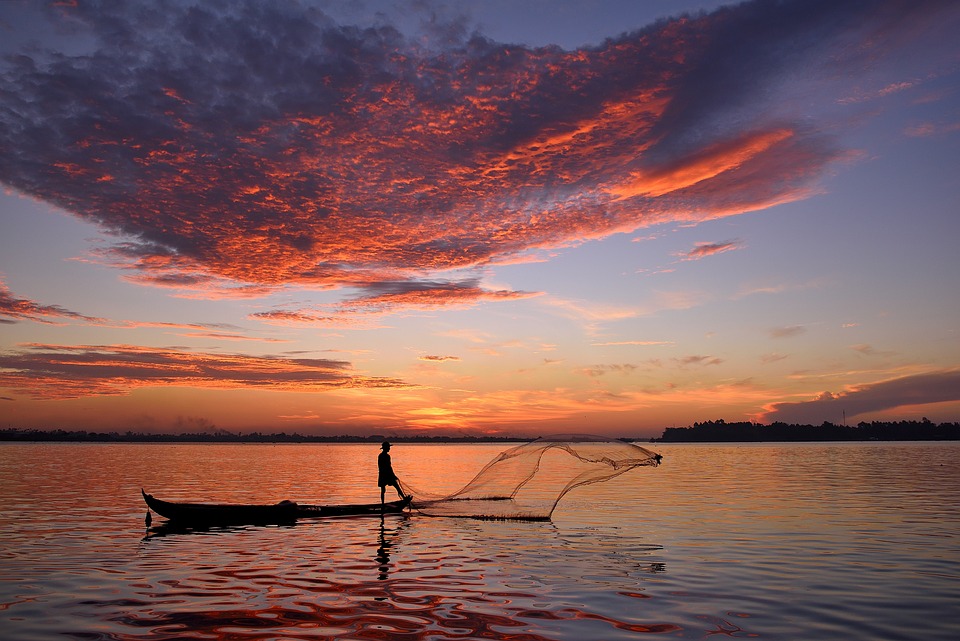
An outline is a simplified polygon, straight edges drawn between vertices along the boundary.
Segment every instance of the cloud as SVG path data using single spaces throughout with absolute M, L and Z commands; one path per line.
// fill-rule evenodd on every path
M 23 320 L 48 324 L 58 324 L 58 319 L 77 321 L 87 324 L 92 324 L 115 329 L 137 329 L 148 328 L 193 330 L 179 335 L 186 337 L 241 341 L 286 342 L 282 339 L 249 337 L 235 332 L 209 331 L 210 330 L 239 330 L 240 328 L 228 324 L 216 323 L 185 323 L 114 320 L 88 316 L 68 310 L 58 305 L 42 305 L 30 300 L 16 297 L 2 281 L 0 281 L 0 324 L 8 324 Z
M 886 357 L 895 355 L 895 352 L 878 350 L 871 345 L 867 344 L 856 344 L 850 346 L 850 349 L 859 353 L 865 356 L 882 356 Z
M 600 334 L 602 325 L 654 314 L 664 311 L 690 309 L 703 304 L 709 299 L 709 295 L 699 291 L 650 291 L 650 300 L 628 306 L 620 306 L 581 300 L 573 300 L 552 296 L 544 297 L 543 304 L 558 315 L 580 324 L 586 333 L 594 336 Z
M 339 25 L 317 8 L 299 2 L 267 3 L 251 1 L 231 3 L 79 3 L 50 10 L 50 33 L 69 31 L 74 48 L 60 51 L 37 46 L 15 52 L 0 63 L 0 182 L 64 209 L 118 237 L 117 244 L 96 250 L 96 259 L 131 270 L 132 281 L 211 296 L 258 296 L 289 284 L 310 288 L 353 287 L 420 280 L 444 271 L 534 259 L 536 253 L 665 222 L 705 220 L 764 208 L 815 194 L 817 179 L 842 153 L 824 133 L 830 126 L 809 126 L 816 110 L 795 118 L 778 111 L 792 79 L 827 69 L 836 74 L 851 73 L 906 44 L 910 36 L 889 37 L 893 28 L 922 39 L 921 26 L 952 10 L 949 3 L 871 2 L 749 2 L 701 15 L 667 21 L 579 50 L 502 44 L 470 31 L 464 21 L 442 22 L 412 38 L 381 20 L 371 26 Z M 378 301 L 352 300 L 355 309 Z
M 406 387 L 405 383 L 396 379 L 366 376 L 352 372 L 350 363 L 338 360 L 193 352 L 177 348 L 158 348 L 126 345 L 78 346 L 31 344 L 19 349 L 0 353 L 0 386 L 37 399 L 63 399 L 89 396 L 124 395 L 143 387 L 182 386 L 200 388 L 237 389 L 242 388 L 293 391 L 313 391 L 344 388 Z
M 324 418 L 312 411 L 304 414 L 284 415 L 279 415 L 277 418 L 281 420 L 290 421 L 322 421 Z
M 628 363 L 621 364 L 600 364 L 582 368 L 578 371 L 590 377 L 599 377 L 611 372 L 626 375 L 633 373 L 637 369 L 637 365 Z
M 910 124 L 904 132 L 907 136 L 914 137 L 927 137 L 952 134 L 960 130 L 960 122 L 942 122 L 940 123 L 926 122 Z
M 907 80 L 892 83 L 880 88 L 875 89 L 869 92 L 864 92 L 838 99 L 841 104 L 847 104 L 872 101 L 881 98 L 916 87 L 921 82 L 918 80 Z
M 220 332 L 186 332 L 178 335 L 190 338 L 201 338 L 217 340 L 242 341 L 275 342 L 273 343 L 287 342 L 290 340 L 284 339 L 261 337 L 252 337 L 239 334 L 231 334 Z
M 767 364 L 775 362 L 786 359 L 790 356 L 774 352 L 762 355 L 760 359 L 763 364 Z
M 424 355 L 419 357 L 419 360 L 425 361 L 436 362 L 459 361 L 461 360 L 460 357 L 455 356 L 441 355 Z
M 382 282 L 371 284 L 364 288 L 364 293 L 339 304 L 339 309 L 349 313 L 370 313 L 377 314 L 398 306 L 410 309 L 428 309 L 451 306 L 470 306 L 481 300 L 512 300 L 539 296 L 540 292 L 527 292 L 507 290 L 492 290 L 481 287 L 477 278 L 461 281 L 428 281 Z
M 795 325 L 793 326 L 788 326 L 773 328 L 768 331 L 771 338 L 779 339 L 780 338 L 789 338 L 801 335 L 806 332 L 806 327 Z
M 324 325 L 358 329 L 375 327 L 376 319 L 399 311 L 414 312 L 426 312 L 447 308 L 468 308 L 484 301 L 503 301 L 537 297 L 541 293 L 506 290 L 493 290 L 482 287 L 476 278 L 460 281 L 402 281 L 365 284 L 361 294 L 331 305 L 295 310 L 276 310 L 251 314 L 251 318 L 274 324 L 301 325 Z
M 466 328 L 459 328 L 444 331 L 437 334 L 439 336 L 453 338 L 476 344 L 483 344 L 487 343 L 493 339 L 493 335 L 486 331 Z
M 766 408 L 762 418 L 764 422 L 781 422 L 797 424 L 820 424 L 825 421 L 838 422 L 845 412 L 848 418 L 867 413 L 933 403 L 960 401 L 960 369 L 949 369 L 901 377 L 880 382 L 856 386 L 839 393 L 823 392 L 812 400 L 800 402 L 774 403 Z
M 674 359 L 681 367 L 690 366 L 690 365 L 699 366 L 720 365 L 724 360 L 717 357 L 706 355 L 690 355 L 685 357 Z
M 0 280 L 0 323 L 11 323 L 23 320 L 47 324 L 56 324 L 60 320 L 78 320 L 90 323 L 101 324 L 107 322 L 103 319 L 88 316 L 69 310 L 57 305 L 42 305 L 31 300 L 16 297 L 4 283 Z
M 628 198 L 634 196 L 661 196 L 703 183 L 731 171 L 735 170 L 794 135 L 791 130 L 782 130 L 750 132 L 738 139 L 727 140 L 707 148 L 697 150 L 693 156 L 660 166 L 652 170 L 635 172 L 630 177 L 628 181 L 612 187 L 609 192 L 621 198 Z
M 728 241 L 716 243 L 697 243 L 694 249 L 688 251 L 680 254 L 682 260 L 688 261 L 701 259 L 707 256 L 713 255 L 743 248 L 743 243 L 738 239 Z
M 654 346 L 671 345 L 676 344 L 672 341 L 646 341 L 635 340 L 631 341 L 620 341 L 598 342 L 591 343 L 592 346 Z
M 580 325 L 588 335 L 598 335 L 601 331 L 601 325 L 636 317 L 642 314 L 641 310 L 631 307 L 616 306 L 603 303 L 571 300 L 553 296 L 543 299 L 544 305 L 551 311 L 562 317 Z

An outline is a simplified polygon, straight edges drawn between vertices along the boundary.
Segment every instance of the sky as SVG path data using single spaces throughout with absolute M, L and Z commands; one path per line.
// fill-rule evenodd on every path
M 960 421 L 960 180 L 960 3 L 916 0 L 724 2 L 714 0 L 411 2 L 189 2 L 76 2 L 0 3 L 0 427 L 152 432 L 251 431 L 314 434 L 536 435 L 575 432 L 644 438 L 668 428 L 712 420 L 821 424 L 884 420 Z

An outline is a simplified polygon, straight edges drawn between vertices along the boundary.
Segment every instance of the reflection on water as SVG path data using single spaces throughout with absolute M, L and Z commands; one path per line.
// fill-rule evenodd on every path
M 652 564 L 637 561 L 656 549 L 646 545 L 627 553 L 596 554 L 590 541 L 605 539 L 613 547 L 613 533 L 593 532 L 564 539 L 554 526 L 422 519 L 402 514 L 381 517 L 353 517 L 301 523 L 293 527 L 246 527 L 173 530 L 154 527 L 141 548 L 139 561 L 151 567 L 176 567 L 176 578 L 145 584 L 137 598 L 145 605 L 136 612 L 116 612 L 107 619 L 128 626 L 149 628 L 154 637 L 171 638 L 186 629 L 215 638 L 240 629 L 282 634 L 284 638 L 314 638 L 318 633 L 337 638 L 383 638 L 386 633 L 420 638 L 561 638 L 563 629 L 605 627 L 630 632 L 666 629 L 662 623 L 642 624 L 582 607 L 581 596 L 592 589 L 605 592 L 630 585 L 628 599 L 645 598 L 636 580 Z M 130 606 L 131 600 L 91 603 L 100 609 Z
M 586 487 L 565 497 L 550 523 L 490 522 L 397 515 L 320 519 L 284 526 L 175 529 L 159 518 L 146 530 L 140 486 L 170 499 L 271 503 L 284 498 L 306 502 L 367 502 L 377 496 L 375 448 L 360 446 L 68 445 L 0 445 L 0 629 L 8 639 L 406 639 L 629 639 L 650 633 L 700 639 L 714 635 L 776 639 L 953 639 L 960 624 L 956 607 L 960 570 L 957 539 L 960 528 L 960 446 L 944 444 L 663 446 L 664 467 L 632 471 L 614 483 Z M 419 485 L 463 483 L 503 447 L 493 446 L 399 445 L 394 449 L 394 467 Z
M 378 564 L 378 580 L 383 581 L 388 578 L 390 569 L 390 551 L 393 546 L 393 541 L 399 532 L 399 528 L 387 528 L 385 516 L 381 515 L 380 520 L 380 527 L 376 560 Z

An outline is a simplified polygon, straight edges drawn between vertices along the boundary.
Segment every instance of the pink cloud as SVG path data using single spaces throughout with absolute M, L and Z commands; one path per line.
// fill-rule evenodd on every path
M 742 249 L 744 244 L 739 240 L 732 240 L 718 243 L 697 243 L 694 249 L 688 251 L 680 255 L 682 260 L 688 261 L 693 260 L 698 260 L 708 256 L 735 250 Z

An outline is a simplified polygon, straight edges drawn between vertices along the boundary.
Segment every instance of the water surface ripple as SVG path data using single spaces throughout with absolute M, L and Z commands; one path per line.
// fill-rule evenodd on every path
M 170 529 L 160 517 L 146 530 L 140 487 L 168 499 L 269 502 L 287 498 L 307 502 L 377 501 L 375 447 L 356 445 L 264 445 L 4 444 L 0 448 L 0 630 L 4 639 L 102 639 L 115 641 L 181 639 L 492 639 L 537 640 L 633 639 L 650 634 L 698 640 L 717 635 L 771 639 L 955 639 L 960 626 L 960 468 L 954 443 L 852 444 L 662 445 L 663 467 L 636 469 L 610 483 L 581 488 L 566 496 L 550 523 L 495 522 L 394 515 L 306 521 L 292 526 L 214 528 L 204 531 Z M 416 486 L 455 489 L 507 445 L 397 445 L 394 451 L 394 468 Z

